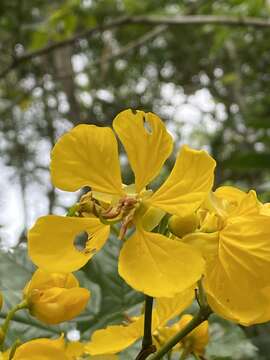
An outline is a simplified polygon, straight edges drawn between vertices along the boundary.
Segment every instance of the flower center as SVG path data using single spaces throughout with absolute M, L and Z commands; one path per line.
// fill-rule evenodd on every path
M 142 200 L 140 196 L 136 194 L 127 194 L 123 197 L 118 199 L 112 196 L 101 194 L 99 194 L 96 198 L 96 194 L 90 191 L 86 194 L 82 196 L 78 205 L 78 216 L 85 217 L 90 217 L 95 216 L 99 218 L 102 222 L 108 225 L 112 225 L 115 223 L 121 222 L 121 225 L 119 235 L 119 239 L 123 239 L 125 235 L 128 228 L 133 225 L 133 221 L 136 210 L 138 209 L 140 205 Z

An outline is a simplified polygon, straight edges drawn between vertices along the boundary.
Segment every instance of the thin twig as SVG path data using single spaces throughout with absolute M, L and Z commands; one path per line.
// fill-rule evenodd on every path
M 96 26 L 79 33 L 67 39 L 49 44 L 38 50 L 26 53 L 20 56 L 14 58 L 12 62 L 0 74 L 0 79 L 5 77 L 9 72 L 24 62 L 51 52 L 57 49 L 67 46 L 72 45 L 81 39 L 88 38 L 96 34 L 101 33 L 107 30 L 119 27 L 138 24 L 143 25 L 165 25 L 169 26 L 186 25 L 213 25 L 236 26 L 251 26 L 257 28 L 270 28 L 270 20 L 256 17 L 226 16 L 204 15 L 188 15 L 186 16 L 177 16 L 173 17 L 163 16 L 147 16 L 121 17 L 111 21 L 106 24 Z
M 109 62 L 124 55 L 137 48 L 142 46 L 165 31 L 165 30 L 169 27 L 165 25 L 161 25 L 156 27 L 152 30 L 146 33 L 137 39 L 133 41 L 132 41 L 118 50 L 107 56 L 101 61 Z M 97 65 L 101 63 L 101 62 L 100 58 L 98 60 L 94 62 L 90 65 Z

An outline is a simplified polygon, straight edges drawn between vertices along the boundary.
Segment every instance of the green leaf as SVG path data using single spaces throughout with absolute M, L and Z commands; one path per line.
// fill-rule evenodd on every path
M 32 33 L 32 36 L 30 45 L 30 49 L 32 50 L 36 50 L 45 46 L 48 42 L 50 37 L 49 35 L 50 33 L 48 29 L 47 30 L 45 26 L 38 29 L 38 30 Z
M 229 159 L 223 162 L 223 166 L 234 169 L 243 169 L 247 170 L 262 169 L 269 169 L 270 167 L 270 153 L 261 153 L 247 152 L 243 154 L 236 154 Z
M 210 341 L 206 351 L 206 359 L 216 360 L 220 359 L 225 360 L 234 359 L 232 360 L 250 359 L 254 359 L 257 352 L 257 349 L 252 343 L 246 336 L 243 330 L 238 326 L 228 321 L 222 319 L 216 316 L 215 315 L 212 319 L 210 327 Z

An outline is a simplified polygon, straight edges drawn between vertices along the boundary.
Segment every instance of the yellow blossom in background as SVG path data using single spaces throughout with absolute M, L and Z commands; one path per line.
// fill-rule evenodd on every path
M 43 270 L 38 269 L 34 274 L 31 280 L 26 286 L 24 290 L 24 296 L 28 301 L 30 313 L 41 321 L 47 324 L 56 324 L 70 320 L 79 315 L 85 308 L 90 297 L 90 292 L 86 289 L 80 287 L 77 280 L 73 274 L 57 273 L 48 273 Z
M 209 326 L 208 321 L 205 321 L 202 323 L 181 340 L 177 345 L 173 347 L 173 351 L 182 351 L 187 355 L 192 353 L 197 355 L 202 356 L 209 341 Z M 159 327 L 153 334 L 154 342 L 157 348 L 161 347 L 184 328 L 193 319 L 193 315 L 186 314 L 181 316 L 180 320 L 173 324 L 174 325 Z
M 113 354 L 121 352 L 143 336 L 144 320 L 144 316 L 142 316 L 131 318 L 127 324 L 115 325 L 108 326 L 107 328 L 95 331 L 92 336 L 90 342 L 85 344 L 85 352 L 92 355 Z M 186 309 L 192 302 L 194 298 L 194 287 L 192 287 L 179 294 L 172 298 L 160 298 L 156 299 L 156 304 L 153 310 L 152 328 L 154 332 L 164 327 L 169 320 L 174 318 Z
M 192 331 L 183 339 L 181 340 L 180 347 L 187 353 L 193 353 L 197 355 L 202 356 L 209 341 L 209 326 L 208 321 L 205 321 L 202 323 Z M 180 321 L 175 324 L 175 329 L 177 333 L 184 328 L 193 318 L 193 315 L 186 314 L 181 317 Z
M 204 151 L 196 151 L 184 145 L 179 152 L 173 170 L 161 187 L 155 193 L 145 188 L 159 173 L 165 161 L 172 152 L 173 141 L 160 118 L 154 114 L 141 111 L 125 110 L 115 117 L 112 126 L 124 146 L 135 177 L 135 185 L 127 186 L 122 184 L 117 142 L 114 132 L 110 128 L 91 125 L 79 125 L 61 137 L 53 149 L 51 160 L 51 174 L 54 185 L 62 190 L 75 191 L 85 186 L 90 186 L 93 191 L 81 200 L 76 217 L 47 216 L 40 218 L 29 232 L 29 254 L 35 264 L 48 271 L 70 272 L 80 268 L 103 246 L 108 237 L 110 227 L 103 222 L 121 221 L 120 239 L 123 238 L 128 227 L 136 225 L 136 232 L 124 242 L 119 258 L 119 272 L 129 285 L 137 290 L 156 297 L 166 296 L 170 297 L 188 288 L 202 276 L 204 260 L 195 248 L 168 238 L 163 235 L 149 232 L 157 225 L 166 212 L 173 215 L 188 215 L 195 211 L 205 200 L 212 186 L 215 161 Z M 89 235 L 84 250 L 79 251 L 74 245 L 74 238 L 83 231 Z
M 270 217 L 266 206 L 259 202 L 254 191 L 246 193 L 236 188 L 224 186 L 217 189 L 201 207 L 196 213 L 201 223 L 195 231 L 182 237 L 182 241 L 191 244 L 201 251 L 206 261 L 206 267 L 203 282 L 207 295 L 208 302 L 213 310 L 225 318 L 245 325 L 249 325 L 270 320 L 270 311 L 269 307 L 270 293 L 269 275 L 270 271 Z

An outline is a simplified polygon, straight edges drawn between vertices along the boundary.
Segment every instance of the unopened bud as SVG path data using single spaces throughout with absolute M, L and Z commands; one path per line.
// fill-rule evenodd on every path
M 168 224 L 170 232 L 180 238 L 186 235 L 187 234 L 194 232 L 197 228 L 199 224 L 199 220 L 196 214 L 194 213 L 190 215 L 185 217 L 181 217 L 174 215 L 170 218 Z

